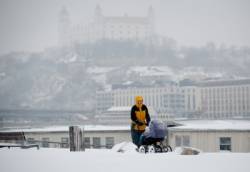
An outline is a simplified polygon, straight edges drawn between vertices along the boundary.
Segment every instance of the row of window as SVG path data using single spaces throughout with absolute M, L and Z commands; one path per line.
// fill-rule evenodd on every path
M 114 93 L 112 94 L 119 95 L 123 95 L 136 94 L 134 95 L 139 94 L 160 94 L 177 93 L 181 93 L 181 89 L 177 87 L 167 87 L 165 88 L 144 88 L 136 90 L 132 90 L 131 88 L 131 90 L 127 89 L 128 90 L 121 90 L 123 89 L 113 91 Z
M 238 102 L 249 102 L 249 98 L 246 94 L 246 96 L 235 95 L 223 96 L 210 96 L 202 95 L 201 98 L 203 101 L 211 101 L 209 102 L 213 101 L 228 102 L 233 102 L 231 101 Z
M 181 136 L 177 135 L 175 137 L 175 146 L 178 147 L 185 146 L 190 147 L 190 136 L 185 135 Z M 220 137 L 219 144 L 220 151 L 231 151 L 231 137 Z
M 242 114 L 240 113 L 245 113 L 249 112 L 250 107 L 248 108 L 249 107 L 245 108 L 236 108 L 235 106 L 235 108 L 231 106 L 227 107 L 229 106 L 224 107 L 222 106 L 223 107 L 218 106 L 214 106 L 210 107 L 212 106 L 209 107 L 207 106 L 203 108 L 203 110 L 208 111 L 208 110 L 213 113 L 237 113 Z
M 248 92 L 250 89 L 250 87 L 249 86 L 233 87 L 227 86 L 229 87 L 215 88 L 205 88 L 201 89 L 201 92 L 204 93 L 219 92 L 226 92 L 224 93 L 230 92 L 234 92 L 232 91 L 237 92 Z
M 228 111 L 230 112 L 216 112 L 218 113 L 210 112 L 205 112 L 203 115 L 204 117 L 209 119 L 224 118 L 230 118 L 236 115 L 244 116 L 246 117 L 250 115 L 250 114 L 249 112 L 239 113 L 232 112 Z
M 175 94 L 173 95 L 163 95 L 165 96 L 159 95 L 146 95 L 144 96 L 145 102 L 148 105 L 153 105 L 160 106 L 160 103 L 164 102 L 164 104 L 168 103 L 183 103 L 184 105 L 184 96 Z M 128 95 L 126 96 L 119 96 L 121 97 L 116 96 L 114 100 L 115 104 L 122 105 L 127 104 L 125 105 L 130 105 L 134 103 L 134 96 L 130 96 Z
M 91 138 L 89 137 L 85 137 L 84 140 L 84 144 L 85 148 L 100 148 L 104 146 L 102 145 L 101 144 L 101 138 L 99 137 L 93 137 L 92 140 L 92 146 L 91 143 Z M 113 147 L 114 145 L 114 137 L 106 137 L 105 140 L 105 148 L 108 148 L 109 149 Z
M 202 101 L 207 103 L 210 104 L 218 104 L 216 103 L 221 104 L 238 104 L 236 103 L 241 104 L 249 104 L 250 102 L 250 100 L 242 99 L 237 99 L 239 98 L 235 99 L 232 99 L 232 97 L 230 98 L 221 99 L 217 99 L 215 98 L 211 99 L 204 97 L 202 97 Z
M 101 145 L 101 138 L 99 137 L 93 137 L 92 140 L 92 145 L 91 142 L 91 138 L 89 137 L 84 137 L 83 143 L 85 148 L 100 148 L 104 147 L 109 149 L 113 147 L 114 145 L 114 137 L 106 137 L 105 140 L 105 145 Z M 61 148 L 69 148 L 69 138 L 67 137 L 63 137 L 62 139 L 61 137 L 61 142 L 53 142 L 53 144 L 57 144 L 60 145 Z M 41 142 L 41 146 L 44 147 L 50 147 L 51 142 L 50 139 L 51 138 L 45 137 L 47 138 L 42 138 Z M 33 138 L 28 138 L 27 140 L 30 144 L 38 142 Z

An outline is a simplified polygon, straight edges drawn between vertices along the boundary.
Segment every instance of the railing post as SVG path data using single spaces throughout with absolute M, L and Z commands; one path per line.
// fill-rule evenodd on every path
M 85 151 L 85 146 L 84 133 L 84 126 L 81 131 L 82 135 L 81 142 L 81 147 L 82 151 Z
M 83 150 L 84 152 L 83 141 L 83 134 L 80 127 L 78 126 L 70 126 L 69 129 L 69 139 L 70 147 L 70 151 L 81 151 Z

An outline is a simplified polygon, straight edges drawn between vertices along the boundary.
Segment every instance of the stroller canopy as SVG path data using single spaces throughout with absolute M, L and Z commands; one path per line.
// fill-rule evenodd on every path
M 146 133 L 145 134 L 146 137 L 157 138 L 164 138 L 166 136 L 167 132 L 167 127 L 163 122 L 156 120 L 152 120 L 149 125 L 149 131 L 150 132 Z

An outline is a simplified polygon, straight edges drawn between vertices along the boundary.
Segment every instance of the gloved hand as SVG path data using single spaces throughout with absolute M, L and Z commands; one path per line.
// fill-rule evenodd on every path
M 140 121 L 137 121 L 137 125 L 141 126 L 145 124 L 144 123 Z

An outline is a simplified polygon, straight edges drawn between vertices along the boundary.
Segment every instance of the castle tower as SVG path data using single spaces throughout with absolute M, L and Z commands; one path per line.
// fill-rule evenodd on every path
M 151 5 L 148 9 L 148 14 L 147 14 L 149 25 L 151 35 L 153 35 L 154 31 L 155 14 L 154 10 L 152 6 Z
M 103 15 L 102 14 L 102 10 L 100 6 L 98 5 L 97 4 L 94 12 L 94 19 L 96 23 L 101 23 Z
M 103 30 L 103 20 L 104 18 L 102 14 L 102 10 L 100 6 L 98 5 L 97 4 L 94 12 L 94 25 L 92 29 L 92 32 L 91 37 L 93 41 L 99 40 L 103 38 L 104 31 Z
M 152 6 L 149 6 L 147 15 L 148 25 L 148 32 L 146 44 L 146 55 L 151 58 L 155 56 L 154 53 L 155 55 L 154 51 L 155 53 L 154 44 L 154 25 L 155 15 L 154 10 Z
M 58 42 L 60 46 L 69 46 L 71 41 L 70 42 L 70 38 L 71 22 L 69 13 L 65 7 L 62 7 L 61 11 L 59 13 L 58 30 Z

